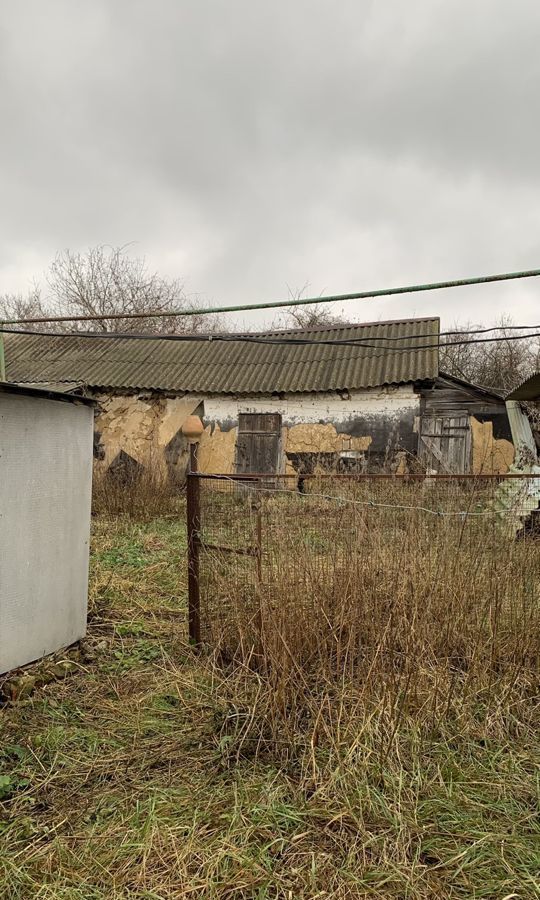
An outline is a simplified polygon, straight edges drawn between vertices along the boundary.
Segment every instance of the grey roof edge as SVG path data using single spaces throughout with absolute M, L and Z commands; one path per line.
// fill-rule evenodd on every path
M 32 397 L 38 399 L 46 399 L 61 402 L 65 402 L 93 407 L 97 404 L 94 399 L 64 392 L 52 390 L 45 388 L 38 388 L 25 384 L 9 382 L 0 382 L 0 393 Z
M 534 401 L 540 399 L 540 372 L 535 372 L 521 383 L 521 384 L 507 395 L 506 399 L 511 400 Z
M 440 328 L 440 316 L 433 315 L 385 320 L 372 320 L 363 322 L 351 321 L 341 321 L 324 325 L 291 328 L 258 330 L 250 331 L 242 330 L 238 331 L 192 332 L 172 333 L 116 332 L 79 331 L 66 334 L 55 332 L 24 332 L 5 330 L 4 334 L 21 334 L 34 335 L 38 337 L 64 337 L 106 339 L 126 339 L 156 341 L 178 341 L 187 342 L 191 339 L 204 342 L 205 338 L 209 342 L 225 337 L 233 343 L 235 339 L 266 337 L 286 335 L 313 334 L 330 331 L 339 331 L 397 325 L 432 322 Z M 422 339 L 428 335 L 420 335 Z
M 450 380 L 462 386 L 472 388 L 482 394 L 502 402 L 505 400 L 504 394 L 488 389 L 477 384 L 447 373 L 443 371 L 439 371 L 439 375 L 438 377 Z
M 62 393 L 74 393 L 77 391 L 82 391 L 85 387 L 84 382 L 71 380 L 50 382 L 51 381 L 27 381 L 23 378 L 13 383 L 19 384 L 25 387 L 34 388 L 41 390 L 45 390 Z
M 123 394 L 127 396 L 136 393 L 156 394 L 176 396 L 201 395 L 218 397 L 223 396 L 231 397 L 238 396 L 250 397 L 255 395 L 268 396 L 277 394 L 296 395 L 338 393 L 349 391 L 372 391 L 378 388 L 395 387 L 410 384 L 426 384 L 433 383 L 438 376 L 434 376 L 405 380 L 377 382 L 355 386 L 349 384 L 341 386 L 338 385 L 326 388 L 296 389 L 289 389 L 280 388 L 273 391 L 269 390 L 239 388 L 228 390 L 210 390 L 206 388 L 175 389 L 165 386 L 142 384 L 144 385 L 124 385 L 120 386 L 94 383 L 84 383 L 84 389 L 96 392 Z M 83 399 L 82 395 L 68 394 L 67 396 L 73 399 Z
M 400 319 L 382 320 L 374 320 L 365 322 L 347 321 L 333 323 L 325 325 L 321 325 L 284 329 L 267 330 L 259 332 L 237 332 L 238 336 L 244 336 L 259 335 L 264 336 L 306 333 L 307 334 L 333 330 L 344 330 L 354 328 L 371 328 L 375 326 L 384 326 L 430 322 L 437 323 L 440 330 L 440 316 L 434 314 L 433 316 L 413 317 Z M 427 335 L 421 335 L 422 339 Z

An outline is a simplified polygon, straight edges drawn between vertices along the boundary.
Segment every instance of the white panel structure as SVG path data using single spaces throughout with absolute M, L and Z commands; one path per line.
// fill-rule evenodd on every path
M 28 663 L 66 646 L 84 636 L 86 630 L 93 436 L 93 408 L 88 402 L 51 393 L 1 384 L 0 389 L 0 674 Z

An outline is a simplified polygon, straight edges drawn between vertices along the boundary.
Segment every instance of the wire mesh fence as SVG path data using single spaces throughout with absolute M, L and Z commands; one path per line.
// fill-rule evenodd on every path
M 467 659 L 483 634 L 493 654 L 493 628 L 497 629 L 497 654 L 525 653 L 529 628 L 537 628 L 540 570 L 540 475 L 481 477 L 455 476 L 257 476 L 249 478 L 196 474 L 190 475 L 191 635 L 219 652 L 223 659 L 266 659 L 269 640 L 280 642 L 281 652 L 309 661 L 315 654 L 340 673 L 347 666 L 354 668 L 381 651 L 381 631 L 388 631 L 384 653 L 395 660 L 408 652 L 410 660 L 448 654 Z M 415 651 L 409 646 L 414 632 Z

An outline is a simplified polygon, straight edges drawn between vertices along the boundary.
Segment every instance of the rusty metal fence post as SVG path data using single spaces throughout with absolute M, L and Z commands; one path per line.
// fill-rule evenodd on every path
M 188 630 L 190 642 L 197 646 L 201 643 L 200 614 L 199 556 L 200 546 L 200 484 L 198 476 L 197 443 L 190 443 L 190 464 L 187 479 L 186 499 L 187 517 L 188 584 Z

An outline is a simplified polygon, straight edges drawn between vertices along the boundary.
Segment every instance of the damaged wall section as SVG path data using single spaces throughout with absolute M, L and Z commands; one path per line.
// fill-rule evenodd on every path
M 234 473 L 238 416 L 240 412 L 279 413 L 283 422 L 282 445 L 283 450 L 282 471 L 312 471 L 318 467 L 327 468 L 365 466 L 368 458 L 373 462 L 398 456 L 415 450 L 414 419 L 419 409 L 419 398 L 410 385 L 353 392 L 274 396 L 268 395 L 235 397 L 226 395 L 170 397 L 149 394 L 116 396 L 97 394 L 96 441 L 98 470 L 105 471 L 121 466 L 161 468 L 164 475 L 182 480 L 187 464 L 187 442 L 181 430 L 186 418 L 195 413 L 202 417 L 205 427 L 199 446 L 199 468 L 205 472 Z
M 407 471 L 418 450 L 419 424 L 422 416 L 465 414 L 470 426 L 470 457 L 467 470 L 477 473 L 505 473 L 513 462 L 514 453 L 504 402 L 481 397 L 467 388 L 440 380 L 437 387 L 416 389 L 414 384 L 381 387 L 352 392 L 238 396 L 222 395 L 170 397 L 161 394 L 117 395 L 97 394 L 98 412 L 96 419 L 96 465 L 100 471 L 134 470 L 151 467 L 178 484 L 184 481 L 188 460 L 188 445 L 181 429 L 187 417 L 197 413 L 205 425 L 199 446 L 199 467 L 202 472 L 234 473 L 236 469 L 237 426 L 239 413 L 280 414 L 282 423 L 281 446 L 281 472 L 306 473 L 323 470 Z
M 442 417 L 451 424 L 461 417 L 465 417 L 470 431 L 470 452 L 467 470 L 475 474 L 503 474 L 508 471 L 514 459 L 514 449 L 508 416 L 504 400 L 491 392 L 467 383 L 448 375 L 441 375 L 432 385 L 421 390 L 422 399 L 421 404 L 422 416 L 431 417 Z
M 318 469 L 359 468 L 387 463 L 398 468 L 406 453 L 415 451 L 416 437 L 413 433 L 414 420 L 419 411 L 420 398 L 411 385 L 384 387 L 362 391 L 241 397 L 206 397 L 204 403 L 206 428 L 201 442 L 199 460 L 201 471 L 231 473 L 235 471 L 235 449 L 238 417 L 239 413 L 276 413 L 281 415 L 283 424 L 282 443 L 283 454 L 281 472 L 311 472 Z
M 188 455 L 188 446 L 181 429 L 188 416 L 202 410 L 200 397 L 167 397 L 159 395 L 136 395 L 112 396 L 100 394 L 95 397 L 98 402 L 98 412 L 95 423 L 98 452 L 95 452 L 97 470 L 102 472 L 119 470 L 136 471 L 151 467 L 173 481 L 182 482 L 185 477 Z

